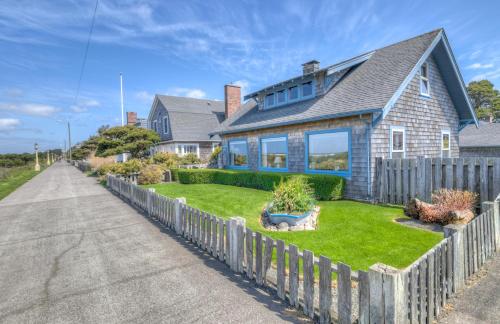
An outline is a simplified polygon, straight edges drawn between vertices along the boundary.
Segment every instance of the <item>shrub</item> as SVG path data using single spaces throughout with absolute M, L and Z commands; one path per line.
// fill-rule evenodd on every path
M 265 172 L 242 171 L 213 169 L 180 169 L 175 171 L 175 179 L 184 184 L 217 184 L 230 185 L 251 188 L 268 191 L 272 191 L 282 180 L 286 180 L 296 175 L 289 173 Z M 302 175 L 312 188 L 316 199 L 321 200 L 337 200 L 342 198 L 345 186 L 345 181 L 342 177 L 330 175 L 309 175 Z
M 432 205 L 423 203 L 421 205 L 420 219 L 425 222 L 430 222 L 439 223 L 444 225 L 456 221 L 453 216 L 460 212 L 467 211 L 467 213 L 459 213 L 463 217 L 463 221 L 468 222 L 474 217 L 473 211 L 477 198 L 477 194 L 471 192 L 456 190 L 442 189 L 432 194 Z
M 154 164 L 150 164 L 152 165 L 146 165 L 141 171 L 138 177 L 138 183 L 142 185 L 153 184 L 160 183 L 163 179 L 164 170 L 161 166 Z
M 197 164 L 201 163 L 201 161 L 196 154 L 192 153 L 191 153 L 184 155 L 181 159 L 180 164 L 185 164 L 183 165 L 190 164 Z
M 310 210 L 314 205 L 313 191 L 307 179 L 303 176 L 294 176 L 285 181 L 282 180 L 273 192 L 272 206 L 271 211 L 274 213 L 280 212 L 291 213 L 303 213 Z
M 160 152 L 155 154 L 152 158 L 153 163 L 156 164 L 160 165 L 166 169 L 170 169 L 177 168 L 179 164 L 180 158 L 174 153 L 162 152 Z
M 215 166 L 217 165 L 218 161 L 218 157 L 222 150 L 222 148 L 221 146 L 217 146 L 213 151 L 210 156 L 209 160 L 209 164 Z
M 114 174 L 125 174 L 124 168 L 122 163 L 107 163 L 109 164 L 104 164 L 97 168 L 96 173 L 100 176 L 105 175 L 109 173 Z
M 121 174 L 125 174 L 126 175 L 139 172 L 143 167 L 146 163 L 138 159 L 131 159 L 127 161 L 122 163 L 121 162 L 123 171 Z

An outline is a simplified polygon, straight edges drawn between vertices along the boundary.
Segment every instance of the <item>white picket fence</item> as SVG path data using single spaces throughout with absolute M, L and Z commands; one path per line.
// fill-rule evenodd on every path
M 340 323 L 429 323 L 436 318 L 450 296 L 463 288 L 466 280 L 477 271 L 500 247 L 500 204 L 499 200 L 484 203 L 485 212 L 465 226 L 446 228 L 446 238 L 406 269 L 400 270 L 381 264 L 374 264 L 369 271 L 352 271 L 348 264 L 335 263 L 325 256 L 315 257 L 312 251 L 305 250 L 301 251 L 293 244 L 287 245 L 281 240 L 275 240 L 245 227 L 245 220 L 237 217 L 225 220 L 186 205 L 181 199 L 171 199 L 110 175 L 106 178 L 108 187 L 126 201 L 142 210 L 151 217 L 227 265 L 244 279 L 275 290 L 278 297 L 321 323 L 329 323 L 333 320 Z M 336 285 L 332 285 L 332 274 L 336 274 Z M 319 283 L 315 277 L 319 273 Z

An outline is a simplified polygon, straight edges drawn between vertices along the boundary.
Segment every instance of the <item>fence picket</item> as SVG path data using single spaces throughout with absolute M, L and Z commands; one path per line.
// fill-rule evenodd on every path
M 367 272 L 363 271 L 358 271 L 358 278 L 359 276 L 358 285 L 359 309 L 359 313 L 358 322 L 361 324 L 369 323 L 370 319 L 370 285 L 369 276 Z
M 222 219 L 218 219 L 219 236 L 219 240 L 218 253 L 219 260 L 223 262 L 225 258 L 224 259 L 224 254 L 225 248 L 224 250 L 225 244 L 224 237 L 224 220 Z
M 256 232 L 255 238 L 256 244 L 256 280 L 257 284 L 262 285 L 263 283 L 263 261 L 262 240 L 262 235 L 260 232 Z M 229 249 L 226 250 L 229 251 Z
M 319 276 L 320 274 L 319 283 L 319 311 L 320 315 L 319 320 L 320 323 L 331 323 L 331 315 L 330 313 L 332 301 L 332 264 L 330 259 L 326 257 L 320 255 L 319 262 Z
M 246 272 L 247 276 L 249 279 L 253 279 L 253 233 L 251 229 L 247 228 L 246 227 L 246 232 L 245 236 L 246 242 Z
M 427 280 L 426 276 L 427 272 L 427 260 L 425 257 L 419 265 L 419 319 L 421 324 L 426 323 L 427 319 L 427 288 L 426 290 L 427 284 Z
M 402 197 L 402 165 L 401 159 L 396 159 L 395 162 L 395 201 L 397 204 L 401 204 L 403 200 Z
M 290 304 L 298 309 L 299 305 L 298 289 L 299 287 L 299 262 L 298 249 L 296 245 L 290 244 L 288 253 L 289 257 L 289 292 Z
M 280 240 L 277 240 L 276 258 L 277 266 L 277 293 L 279 298 L 284 300 L 285 298 L 285 278 L 286 274 L 285 263 L 285 245 L 284 241 Z
M 403 176 L 402 182 L 403 180 L 402 187 L 402 202 L 403 204 L 407 204 L 408 200 L 408 194 L 410 185 L 409 168 L 409 160 L 407 159 L 403 159 L 402 162 L 402 169 L 403 173 L 402 178 Z
M 351 293 L 351 269 L 349 266 L 339 262 L 337 266 L 338 266 L 337 280 L 338 282 L 338 303 L 339 323 L 351 323 L 352 306 Z
M 263 280 L 264 284 L 267 284 L 267 275 L 269 270 L 271 266 L 272 256 L 274 244 L 274 242 L 270 237 L 266 237 L 265 240 L 264 262 L 263 275 Z
M 430 253 L 427 258 L 427 281 L 426 285 L 428 289 L 427 292 L 427 323 L 428 324 L 432 323 L 434 319 L 435 291 L 435 287 L 434 283 L 435 279 L 435 269 L 434 271 L 435 263 L 435 253 Z
M 303 286 L 304 298 L 303 296 L 304 304 L 304 311 L 305 315 L 311 317 L 309 318 L 314 318 L 314 261 L 314 256 L 313 252 L 304 249 L 303 254 Z

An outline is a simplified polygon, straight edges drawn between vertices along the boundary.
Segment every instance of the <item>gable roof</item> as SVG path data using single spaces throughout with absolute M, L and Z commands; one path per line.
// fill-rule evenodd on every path
M 221 139 L 217 136 L 210 136 L 209 133 L 219 126 L 223 120 L 225 110 L 223 101 L 161 95 L 156 95 L 148 119 L 150 121 L 157 108 L 162 107 L 168 112 L 171 136 L 171 141 L 190 141 L 194 142 L 201 141 L 217 141 Z
M 500 147 L 500 123 L 491 123 L 480 121 L 478 128 L 474 125 L 469 125 L 459 132 L 459 147 Z
M 347 73 L 330 89 L 324 94 L 309 100 L 267 110 L 259 110 L 257 104 L 243 106 L 238 113 L 225 121 L 213 133 L 235 133 L 248 130 L 294 124 L 298 124 L 311 121 L 336 118 L 368 113 L 380 113 L 381 117 L 386 115 L 399 97 L 409 81 L 429 55 L 433 54 L 438 62 L 444 66 L 447 74 L 444 81 L 449 81 L 454 89 L 450 91 L 461 120 L 468 121 L 477 121 L 460 76 L 442 28 L 356 57 L 350 60 L 362 57 L 366 59 L 352 65 L 345 65 L 349 60 L 337 64 L 344 64 L 348 69 Z M 434 55 L 434 50 L 439 51 L 439 55 Z

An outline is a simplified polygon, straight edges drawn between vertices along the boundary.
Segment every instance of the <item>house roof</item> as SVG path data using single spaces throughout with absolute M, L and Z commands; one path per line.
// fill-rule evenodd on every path
M 469 125 L 460 131 L 459 138 L 459 147 L 500 147 L 500 123 L 490 123 L 480 121 L 478 128 L 474 125 Z
M 209 133 L 219 126 L 219 124 L 223 121 L 225 108 L 223 101 L 215 100 L 199 99 L 183 97 L 160 95 L 156 95 L 154 100 L 153 107 L 150 112 L 150 119 L 159 105 L 163 106 L 168 112 L 172 141 L 182 141 L 186 142 L 191 141 L 216 141 L 221 139 L 217 136 L 210 136 Z
M 416 71 L 419 63 L 436 48 L 441 53 L 449 48 L 442 28 L 434 31 L 364 54 L 326 68 L 331 68 L 339 65 L 346 66 L 349 70 L 335 85 L 324 94 L 309 100 L 267 110 L 259 110 L 256 103 L 242 106 L 237 113 L 222 123 L 214 132 L 219 134 L 240 132 L 255 129 L 302 123 L 310 121 L 335 118 L 366 113 L 381 113 L 386 114 L 402 91 L 403 86 Z M 454 93 L 454 102 L 461 120 L 476 120 L 464 89 L 463 93 Z M 448 79 L 458 85 L 464 85 L 458 72 L 448 66 L 456 64 L 451 55 L 447 65 L 444 59 L 444 55 L 440 55 L 438 64 L 443 64 L 450 75 Z M 354 65 L 344 64 L 357 58 L 365 58 Z M 257 93 L 253 94 L 246 97 L 253 96 Z

